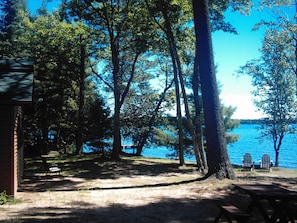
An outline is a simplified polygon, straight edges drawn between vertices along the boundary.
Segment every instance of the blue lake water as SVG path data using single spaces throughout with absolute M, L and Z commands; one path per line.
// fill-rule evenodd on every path
M 240 136 L 239 141 L 227 146 L 228 151 L 231 163 L 241 165 L 244 154 L 248 152 L 252 155 L 253 160 L 258 164 L 261 159 L 262 155 L 265 153 L 269 154 L 274 163 L 275 157 L 275 153 L 273 148 L 273 144 L 271 140 L 265 139 L 260 143 L 258 138 L 261 133 L 256 129 L 257 125 L 255 124 L 242 124 L 231 132 Z M 279 161 L 279 165 L 280 167 L 297 169 L 297 135 L 290 135 L 285 136 L 283 143 L 280 150 Z M 171 152 L 165 147 L 157 147 L 155 148 L 146 148 L 143 152 L 142 156 L 161 158 L 167 158 L 166 154 Z M 194 157 L 189 157 L 185 159 L 187 160 L 194 161 Z
M 273 144 L 271 140 L 265 139 L 260 142 L 258 138 L 261 133 L 256 129 L 258 125 L 254 124 L 242 124 L 237 128 L 230 132 L 236 134 L 240 137 L 238 141 L 230 145 L 227 145 L 228 153 L 232 164 L 241 165 L 243 157 L 245 153 L 250 153 L 252 157 L 255 164 L 259 164 L 263 154 L 269 154 L 272 161 L 275 162 L 275 152 L 273 148 Z M 297 135 L 290 134 L 285 136 L 280 150 L 279 161 L 279 165 L 280 167 L 297 169 Z M 142 155 L 146 157 L 161 158 L 168 158 L 167 154 L 170 154 L 171 152 L 167 147 L 161 146 L 163 147 L 156 147 L 144 148 Z M 195 161 L 195 156 L 185 157 L 186 160 L 191 161 Z M 129 145 L 134 144 L 129 140 L 123 140 L 123 144 Z M 87 146 L 84 148 L 84 152 L 91 152 Z M 132 153 L 132 150 L 127 149 L 126 152 Z

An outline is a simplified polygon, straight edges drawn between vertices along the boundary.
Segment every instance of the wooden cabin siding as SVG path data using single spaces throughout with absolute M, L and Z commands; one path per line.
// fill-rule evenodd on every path
M 0 106 L 0 121 L 1 125 L 6 128 L 0 128 L 0 191 L 6 190 L 7 194 L 14 195 L 17 191 L 18 184 L 20 184 L 23 173 L 23 154 L 22 131 L 21 125 L 22 117 L 22 108 L 19 106 Z
M 15 109 L 15 116 L 14 121 L 15 119 L 14 125 L 15 123 L 14 130 L 14 154 L 15 160 L 14 158 L 15 166 L 15 183 L 15 191 L 17 191 L 17 187 L 21 181 L 23 176 L 23 169 L 24 159 L 23 155 L 24 145 L 22 127 L 23 111 L 21 106 L 16 106 Z
M 11 195 L 15 195 L 18 185 L 21 181 L 23 174 L 23 165 L 24 161 L 23 156 L 23 151 L 24 147 L 22 130 L 23 106 L 32 105 L 33 79 L 33 60 L 27 59 L 16 58 L 14 59 L 8 59 L 0 60 L 0 192 L 4 190 Z
M 1 104 L 0 109 L 0 121 L 2 128 L 0 128 L 0 191 L 5 190 L 9 194 L 14 194 L 15 189 L 14 186 L 14 176 L 13 178 L 14 171 L 14 167 L 15 163 L 13 160 L 13 155 L 14 137 L 13 131 L 14 125 L 11 123 L 13 123 L 14 115 L 14 106 L 2 106 Z
M 12 169 L 13 177 L 12 175 L 13 181 L 12 185 L 13 193 L 11 194 L 15 194 L 17 190 L 18 180 L 17 182 L 18 177 L 17 173 L 18 171 L 18 167 L 17 162 L 18 164 L 18 138 L 17 134 L 18 118 L 18 107 L 14 107 L 13 112 L 13 118 L 12 122 L 13 128 L 13 148 L 12 152 L 13 160 L 12 159 L 13 167 L 13 171 Z

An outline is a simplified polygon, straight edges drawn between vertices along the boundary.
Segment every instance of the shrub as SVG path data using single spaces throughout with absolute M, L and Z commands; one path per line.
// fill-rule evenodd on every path
M 7 195 L 5 190 L 1 192 L 0 195 L 0 205 L 2 205 L 8 202 L 12 201 L 12 200 L 11 196 Z

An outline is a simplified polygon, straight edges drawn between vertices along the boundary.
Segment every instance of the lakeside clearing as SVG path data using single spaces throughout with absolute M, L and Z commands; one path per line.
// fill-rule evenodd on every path
M 246 207 L 249 198 L 235 190 L 232 184 L 237 183 L 259 183 L 278 184 L 290 189 L 297 190 L 297 170 L 278 168 L 274 168 L 271 172 L 262 170 L 244 171 L 240 168 L 235 168 L 237 180 L 227 180 L 208 179 L 202 182 L 198 179 L 202 176 L 196 170 L 195 166 L 191 163 L 185 167 L 179 167 L 177 161 L 173 160 L 154 159 L 141 157 L 124 157 L 119 161 L 103 160 L 95 155 L 90 154 L 82 156 L 71 156 L 60 159 L 56 157 L 48 157 L 48 162 L 57 162 L 62 169 L 62 176 L 54 175 L 45 175 L 41 159 L 27 159 L 24 179 L 19 188 L 20 192 L 16 196 L 16 203 L 0 205 L 0 222 L 26 223 L 37 222 L 61 222 L 65 223 L 82 222 L 111 223 L 115 222 L 172 223 L 212 222 L 218 213 L 217 203 L 233 203 L 240 207 Z M 264 222 L 255 212 L 253 218 L 248 222 Z

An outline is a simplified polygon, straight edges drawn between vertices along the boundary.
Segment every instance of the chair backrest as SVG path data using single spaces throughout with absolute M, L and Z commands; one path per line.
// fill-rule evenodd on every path
M 253 163 L 251 154 L 250 153 L 246 153 L 244 156 L 243 161 L 243 167 L 252 167 Z
M 262 157 L 261 168 L 270 168 L 271 167 L 271 163 L 270 156 L 268 154 L 264 154 Z

